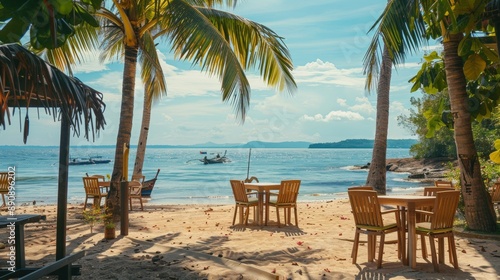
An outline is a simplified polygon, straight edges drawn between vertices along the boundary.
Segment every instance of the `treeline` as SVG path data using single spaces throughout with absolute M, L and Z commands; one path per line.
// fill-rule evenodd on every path
M 327 143 L 318 143 L 310 144 L 308 148 L 369 148 L 373 148 L 374 144 L 374 140 L 366 139 L 348 139 L 337 142 Z M 387 139 L 387 148 L 409 148 L 413 145 L 417 143 L 417 140 L 413 139 Z

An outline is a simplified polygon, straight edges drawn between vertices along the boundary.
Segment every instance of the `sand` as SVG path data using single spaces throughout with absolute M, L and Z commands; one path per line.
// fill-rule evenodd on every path
M 130 226 L 128 236 L 120 236 L 118 228 L 116 239 L 104 240 L 102 225 L 95 226 L 93 234 L 82 218 L 83 205 L 69 205 L 67 236 L 68 253 L 85 250 L 87 255 L 76 263 L 82 266 L 82 275 L 73 279 L 316 279 L 499 279 L 500 263 L 500 240 L 476 238 L 461 235 L 455 236 L 460 269 L 454 269 L 446 257 L 446 264 L 440 264 L 441 272 L 435 273 L 431 262 L 422 258 L 419 244 L 417 255 L 417 268 L 413 269 L 403 265 L 397 258 L 396 243 L 385 244 L 383 269 L 377 269 L 374 263 L 367 262 L 367 251 L 364 243 L 360 246 L 357 264 L 352 264 L 351 251 L 353 243 L 354 227 L 349 202 L 345 198 L 330 202 L 299 203 L 299 226 L 287 226 L 277 227 L 274 209 L 271 209 L 271 223 L 267 226 L 252 225 L 252 213 L 249 226 L 239 225 L 231 227 L 234 205 L 150 205 L 146 202 L 145 211 L 130 211 Z M 47 216 L 46 221 L 26 225 L 26 253 L 27 265 L 34 267 L 55 261 L 56 206 L 25 206 L 18 208 L 17 213 L 41 213 Z M 0 266 L 5 267 L 7 248 L 0 249 Z M 0 233 L 0 242 L 7 242 L 7 233 L 4 228 Z M 386 238 L 392 242 L 397 238 L 392 234 Z M 366 237 L 362 235 L 363 242 Z

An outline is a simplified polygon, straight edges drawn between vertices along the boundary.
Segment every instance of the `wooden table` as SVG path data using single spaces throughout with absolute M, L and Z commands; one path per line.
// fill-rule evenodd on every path
M 402 246 L 403 250 L 402 254 L 403 262 L 406 266 L 409 264 L 412 269 L 416 268 L 416 213 L 415 211 L 417 207 L 428 206 L 434 205 L 435 200 L 435 196 L 402 195 L 387 195 L 383 196 L 378 196 L 379 203 L 382 205 L 387 205 L 398 206 L 402 207 L 402 211 L 407 210 L 406 224 L 408 229 L 408 259 L 406 259 L 406 255 L 405 248 L 407 246 Z M 403 221 L 403 225 L 405 225 L 404 221 L 405 219 L 404 215 L 402 215 Z M 403 227 L 403 236 L 406 236 L 406 234 Z M 403 239 L 406 240 L 406 237 Z
M 263 224 L 263 210 L 265 204 L 266 218 L 265 224 L 266 226 L 269 214 L 269 209 L 268 204 L 270 196 L 270 190 L 280 190 L 281 183 L 276 183 L 262 182 L 260 183 L 245 183 L 245 188 L 248 190 L 256 190 L 258 193 L 258 207 L 257 216 L 258 224 L 261 225 Z
M 12 215 L 0 216 L 0 228 L 14 228 L 14 233 L 9 234 L 9 236 L 15 235 L 14 237 L 15 247 L 15 262 L 16 270 L 19 269 L 25 268 L 25 247 L 24 238 L 25 240 L 24 228 L 25 224 L 30 223 L 38 222 L 43 219 L 43 220 L 47 219 L 45 215 L 31 214 L 24 214 L 22 215 Z M 10 238 L 8 244 L 7 243 L 8 248 L 14 244 L 10 243 Z

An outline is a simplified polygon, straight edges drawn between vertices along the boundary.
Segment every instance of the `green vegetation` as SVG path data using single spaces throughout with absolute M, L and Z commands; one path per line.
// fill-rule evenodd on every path
M 329 143 L 318 143 L 310 144 L 308 148 L 369 148 L 373 148 L 374 140 L 364 139 L 348 139 L 337 142 Z M 411 139 L 387 139 L 387 148 L 409 148 L 417 143 L 417 140 Z
M 441 92 L 433 94 L 426 94 L 421 98 L 412 98 L 411 103 L 414 108 L 410 109 L 410 114 L 406 116 L 398 116 L 399 124 L 407 129 L 420 140 L 410 148 L 410 154 L 416 158 L 430 158 L 443 157 L 456 158 L 456 148 L 453 133 L 452 123 L 448 121 L 448 114 L 450 111 L 449 98 L 447 93 Z M 499 112 L 495 108 L 491 114 L 492 118 L 472 121 L 472 130 L 479 157 L 487 159 L 489 154 L 495 150 L 494 145 L 494 140 L 500 138 Z

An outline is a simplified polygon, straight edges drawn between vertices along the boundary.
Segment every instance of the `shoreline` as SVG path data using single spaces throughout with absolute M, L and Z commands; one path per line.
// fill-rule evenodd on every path
M 362 242 L 358 252 L 358 264 L 352 264 L 350 256 L 354 234 L 354 223 L 347 198 L 327 202 L 299 203 L 298 208 L 299 226 L 277 226 L 275 212 L 271 210 L 269 226 L 260 226 L 253 224 L 253 216 L 251 212 L 249 226 L 239 225 L 231 226 L 235 205 L 214 205 L 210 204 L 145 206 L 145 211 L 130 211 L 129 236 L 120 236 L 117 229 L 117 239 L 103 240 L 103 225 L 95 226 L 93 234 L 82 219 L 82 206 L 68 206 L 67 251 L 72 253 L 85 250 L 87 255 L 76 263 L 82 265 L 82 276 L 73 279 L 245 279 L 320 279 L 371 279 L 375 277 L 386 279 L 495 279 L 500 268 L 498 260 L 500 249 L 500 240 L 486 240 L 456 236 L 459 270 L 449 264 L 446 254 L 446 264 L 440 265 L 441 272 L 435 274 L 432 264 L 422 258 L 420 249 L 417 253 L 417 268 L 414 270 L 402 265 L 397 258 L 396 244 L 387 244 L 384 252 L 382 269 L 376 269 L 376 264 L 367 262 L 366 236 L 361 237 Z M 47 221 L 26 225 L 26 256 L 28 266 L 35 267 L 52 262 L 55 255 L 55 244 L 56 206 L 34 206 L 18 207 L 18 213 L 38 213 L 47 215 Z M 6 231 L 0 231 L 0 242 L 4 242 L 8 236 Z M 0 266 L 4 265 L 3 261 L 6 251 L 0 248 Z M 395 235 L 388 235 L 387 240 L 395 240 Z

